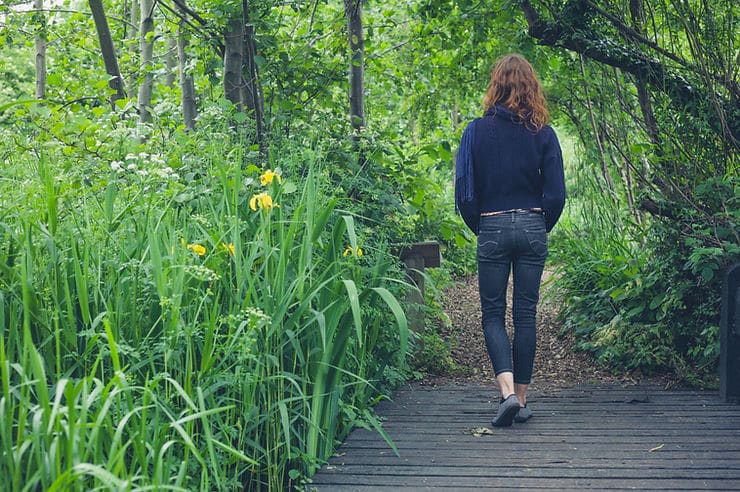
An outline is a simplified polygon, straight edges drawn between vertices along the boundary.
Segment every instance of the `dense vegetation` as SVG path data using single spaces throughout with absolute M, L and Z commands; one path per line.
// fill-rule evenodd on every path
M 532 60 L 542 77 L 568 159 L 569 206 L 551 241 L 564 326 L 578 335 L 580 346 L 617 370 L 672 370 L 693 381 L 711 375 L 718 355 L 719 293 L 724 269 L 740 258 L 738 27 L 740 8 L 734 1 L 667 0 L 413 1 L 244 2 L 163 0 L 36 2 L 0 6 L 0 155 L 4 164 L 0 184 L 0 490 L 67 489 L 275 490 L 302 485 L 353 424 L 381 429 L 370 408 L 374 402 L 411 373 L 406 360 L 431 360 L 408 347 L 441 347 L 433 331 L 409 335 L 400 300 L 408 289 L 394 252 L 416 240 L 441 240 L 447 273 L 467 273 L 474 268 L 473 238 L 454 214 L 450 189 L 454 150 L 464 124 L 478 114 L 489 68 L 498 55 L 517 50 Z

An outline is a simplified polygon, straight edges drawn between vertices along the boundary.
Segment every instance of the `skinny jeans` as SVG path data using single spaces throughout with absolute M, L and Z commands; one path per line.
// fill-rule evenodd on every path
M 496 376 L 503 372 L 513 372 L 514 382 L 518 384 L 530 384 L 536 347 L 536 314 L 541 279 L 548 250 L 544 216 L 540 213 L 525 211 L 512 211 L 497 215 L 481 217 L 477 248 L 478 275 L 483 328 L 486 346 Z M 506 297 L 509 275 L 513 271 L 512 311 L 514 330 L 513 350 L 505 327 Z

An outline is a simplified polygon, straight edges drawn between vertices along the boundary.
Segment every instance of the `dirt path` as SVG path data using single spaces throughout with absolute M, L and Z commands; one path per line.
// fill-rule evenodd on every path
M 535 391 L 547 391 L 589 382 L 620 382 L 626 384 L 634 384 L 643 381 L 668 386 L 673 382 L 665 377 L 654 377 L 646 378 L 639 374 L 633 374 L 616 376 L 607 370 L 598 366 L 588 353 L 574 351 L 575 340 L 573 334 L 561 335 L 561 326 L 558 321 L 556 307 L 546 294 L 549 275 L 546 271 L 538 314 L 538 331 L 537 350 L 531 389 Z M 485 347 L 482 331 L 477 276 L 470 276 L 456 281 L 444 294 L 443 307 L 450 319 L 450 327 L 443 330 L 443 338 L 451 344 L 453 361 L 460 366 L 459 374 L 428 377 L 426 382 L 433 384 L 452 381 L 490 384 L 494 381 L 491 365 Z M 511 337 L 511 284 L 508 290 L 507 328 Z

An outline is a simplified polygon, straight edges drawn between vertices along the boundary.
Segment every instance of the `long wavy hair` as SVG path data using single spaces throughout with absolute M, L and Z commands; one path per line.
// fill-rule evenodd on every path
M 538 131 L 551 120 L 543 92 L 541 83 L 533 67 L 523 56 L 514 53 L 503 56 L 497 60 L 491 72 L 491 78 L 483 102 L 484 113 L 496 105 L 503 106 L 513 113 L 530 129 Z

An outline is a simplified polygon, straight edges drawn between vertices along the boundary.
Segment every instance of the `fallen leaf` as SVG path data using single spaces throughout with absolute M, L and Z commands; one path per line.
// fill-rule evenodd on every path
M 476 437 L 479 437 L 483 435 L 489 435 L 493 434 L 493 432 L 490 428 L 484 427 L 479 427 L 475 428 L 469 429 L 466 431 Z
M 662 444 L 660 445 L 650 449 L 649 452 L 654 452 L 659 450 L 663 448 L 664 446 L 664 444 Z

